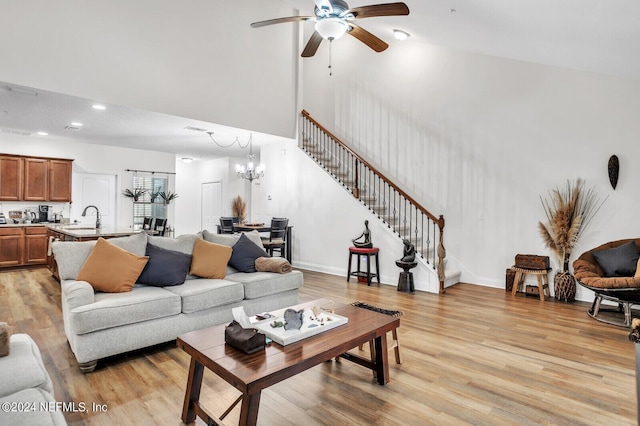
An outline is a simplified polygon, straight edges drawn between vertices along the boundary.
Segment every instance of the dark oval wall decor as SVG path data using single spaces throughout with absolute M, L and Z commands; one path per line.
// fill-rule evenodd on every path
M 612 186 L 615 191 L 617 185 L 619 174 L 619 160 L 616 155 L 612 155 L 608 162 L 608 169 L 609 179 Z

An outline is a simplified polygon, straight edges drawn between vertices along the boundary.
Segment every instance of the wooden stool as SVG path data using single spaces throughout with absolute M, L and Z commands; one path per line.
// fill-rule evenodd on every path
M 511 268 L 516 272 L 513 285 L 512 291 L 512 295 L 516 295 L 519 286 L 523 283 L 526 276 L 528 274 L 536 275 L 538 284 L 539 294 L 540 300 L 543 301 L 545 300 L 545 288 L 547 293 L 546 295 L 550 297 L 550 293 L 548 281 L 548 273 L 551 269 L 527 269 L 516 267 L 515 266 Z
M 351 276 L 362 277 L 366 277 L 367 281 L 367 285 L 371 285 L 372 278 L 376 276 L 378 284 L 380 284 L 379 265 L 378 255 L 379 249 L 378 247 L 367 248 L 349 247 L 349 257 L 347 278 L 347 282 L 349 282 Z M 361 254 L 367 256 L 367 272 L 361 271 L 361 263 L 360 258 Z M 357 271 L 351 273 L 352 263 L 352 256 L 357 255 Z M 375 274 L 371 272 L 371 257 L 375 257 L 376 270 Z
M 403 316 L 405 314 L 402 311 L 388 310 L 380 308 L 360 302 L 355 302 L 351 304 L 361 308 L 378 312 L 395 317 Z M 394 350 L 396 364 L 401 364 L 400 347 L 397 332 L 397 327 L 391 330 L 393 343 L 388 344 L 387 350 L 395 349 Z M 372 362 L 375 362 L 375 349 L 374 342 L 372 339 L 369 343 L 370 357 Z M 365 345 L 359 345 L 359 350 L 363 350 Z M 334 359 L 340 362 L 340 355 Z M 377 375 L 374 369 L 373 374 L 375 378 Z

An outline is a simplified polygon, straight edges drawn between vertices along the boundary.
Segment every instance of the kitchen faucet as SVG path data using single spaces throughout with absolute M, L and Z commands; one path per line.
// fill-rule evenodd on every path
M 95 228 L 98 229 L 101 227 L 100 218 L 100 213 L 98 208 L 94 205 L 89 205 L 84 208 L 84 209 L 81 216 L 84 217 L 86 216 L 87 209 L 91 208 L 91 207 L 95 209 L 96 211 L 96 223 Z

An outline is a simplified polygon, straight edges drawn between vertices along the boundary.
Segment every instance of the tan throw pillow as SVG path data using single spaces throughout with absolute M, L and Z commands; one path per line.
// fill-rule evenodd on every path
M 89 282 L 95 290 L 114 293 L 117 292 L 127 292 L 131 290 L 148 261 L 148 257 L 136 255 L 127 251 L 108 242 L 104 238 L 99 238 L 91 253 L 77 275 L 76 280 Z
M 640 278 L 640 259 L 639 257 L 636 267 L 636 271 L 634 277 L 635 278 Z
M 232 248 L 227 246 L 208 242 L 202 239 L 197 239 L 195 242 L 192 255 L 191 267 L 190 274 L 205 278 L 222 279 L 225 277 L 227 264 L 232 255 Z

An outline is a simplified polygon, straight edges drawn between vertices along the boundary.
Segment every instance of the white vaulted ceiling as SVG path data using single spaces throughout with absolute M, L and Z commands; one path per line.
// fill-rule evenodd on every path
M 405 43 L 426 43 L 458 50 L 632 79 L 640 77 L 640 2 L 633 0 L 602 1 L 596 0 L 407 0 L 410 16 L 361 19 L 358 24 L 393 45 L 391 31 L 397 27 L 412 35 Z M 244 142 L 252 131 L 209 122 L 117 105 L 108 105 L 108 111 L 96 112 L 89 107 L 95 101 L 34 88 L 38 96 L 12 91 L 8 87 L 23 87 L 12 81 L 2 82 L 2 65 L 0 65 L 0 129 L 4 132 L 16 132 L 34 135 L 39 130 L 46 130 L 52 140 L 77 140 L 173 153 L 177 155 L 207 158 L 225 155 L 244 155 L 246 151 L 220 150 L 202 133 L 185 130 L 186 125 L 214 131 L 224 143 L 239 137 Z M 298 10 L 301 15 L 313 15 L 313 0 L 266 0 L 259 3 L 260 10 L 252 9 L 241 26 L 225 40 L 211 40 L 211 43 L 236 43 L 237 54 L 252 54 L 247 42 L 257 33 L 261 37 L 271 37 L 274 30 L 269 28 L 250 29 L 248 23 L 254 20 L 264 20 L 285 16 L 282 10 Z M 313 28 L 313 23 L 287 23 L 278 25 L 299 26 L 303 29 L 302 45 L 294 53 L 298 56 Z M 282 138 L 254 132 L 254 143 L 259 146 Z M 296 46 L 278 45 L 275 41 L 269 45 L 268 57 L 275 57 L 272 53 L 289 51 Z M 34 35 L 41 37 L 38 26 L 23 25 L 25 40 Z M 384 1 L 353 1 L 347 3 L 352 7 L 380 3 Z M 85 125 L 79 130 L 64 129 L 72 121 L 80 121 Z M 23 48 L 21 39 L 13 39 L 10 45 L 17 51 Z M 229 13 L 228 2 L 221 2 L 220 13 Z M 151 14 L 149 20 L 138 22 L 143 27 L 153 23 Z M 233 70 L 234 63 L 222 63 L 223 67 Z M 199 3 L 194 1 L 188 7 L 197 8 Z M 260 97 L 245 102 L 261 102 Z M 199 12 L 193 9 L 189 15 L 196 16 Z M 28 58 L 29 52 L 22 52 L 23 57 Z M 320 48 L 328 48 L 325 41 Z

